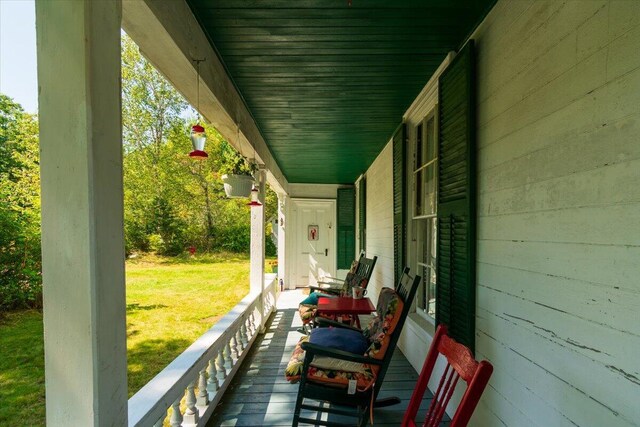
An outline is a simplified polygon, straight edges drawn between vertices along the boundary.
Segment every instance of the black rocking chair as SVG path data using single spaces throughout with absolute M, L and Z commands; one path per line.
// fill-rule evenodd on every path
M 410 277 L 409 268 L 405 269 L 395 289 L 382 288 L 378 299 L 377 314 L 364 330 L 326 319 L 317 318 L 318 326 L 330 326 L 347 330 L 349 334 L 359 333 L 363 335 L 369 347 L 363 354 L 357 354 L 334 348 L 312 343 L 314 331 L 311 337 L 303 337 L 294 352 L 286 372 L 287 379 L 292 382 L 299 380 L 299 388 L 292 425 L 296 427 L 300 423 L 316 425 L 335 426 L 354 425 L 301 417 L 302 409 L 357 418 L 356 425 L 365 426 L 374 407 L 382 407 L 399 403 L 400 399 L 393 397 L 376 401 L 400 334 L 420 282 L 420 276 Z M 326 402 L 343 407 L 339 408 L 307 403 L 304 399 Z M 337 359 L 337 365 L 331 363 Z

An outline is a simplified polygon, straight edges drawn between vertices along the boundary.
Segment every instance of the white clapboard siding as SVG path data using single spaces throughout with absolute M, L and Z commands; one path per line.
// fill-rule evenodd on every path
M 478 48 L 478 232 L 477 355 L 493 361 L 496 370 L 474 419 L 474 425 L 607 426 L 640 426 L 640 192 L 640 2 L 636 1 L 500 1 L 474 34 Z
M 393 203 L 392 176 L 392 144 L 388 143 L 375 160 L 366 173 L 367 196 L 366 205 L 367 224 L 366 251 L 368 257 L 379 256 L 372 275 L 371 281 L 368 285 L 368 294 L 376 303 L 379 290 L 383 287 L 393 287 L 394 266 L 393 259 Z
M 512 1 L 500 0 L 472 36 L 477 45 L 478 241 L 476 357 L 489 359 L 496 368 L 471 424 L 475 426 L 639 426 L 640 418 L 640 0 L 532 0 Z M 367 172 L 367 253 L 380 256 L 371 286 L 374 295 L 385 282 L 393 283 L 392 187 L 392 155 L 389 143 Z M 399 344 L 414 367 L 420 369 L 433 328 L 414 315 L 408 319 Z M 437 77 L 451 59 L 449 55 L 404 115 L 411 147 L 416 125 L 435 107 L 437 100 Z M 411 236 L 410 206 L 407 207 L 409 232 Z

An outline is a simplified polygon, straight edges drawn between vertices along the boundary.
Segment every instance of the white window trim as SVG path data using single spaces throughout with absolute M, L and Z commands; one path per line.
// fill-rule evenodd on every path
M 406 160 L 412 166 L 407 169 L 410 181 L 410 197 L 407 198 L 408 208 L 411 213 L 410 238 L 407 246 L 408 256 L 411 263 L 411 268 L 415 271 L 421 271 L 423 266 L 429 266 L 417 260 L 417 242 L 414 237 L 415 235 L 416 220 L 427 220 L 437 217 L 437 208 L 435 214 L 415 215 L 416 201 L 416 186 L 415 177 L 418 172 L 437 162 L 439 155 L 437 148 L 437 140 L 439 129 L 439 124 L 437 119 L 438 105 L 436 102 L 425 116 L 419 121 L 414 123 L 409 143 L 409 152 Z M 435 158 L 415 169 L 416 161 L 415 157 L 416 153 L 417 135 L 415 131 L 420 125 L 422 126 L 424 149 L 426 149 L 426 123 L 432 118 L 434 118 L 434 132 L 436 136 Z M 418 306 L 418 298 L 413 303 L 413 314 L 419 316 L 423 321 L 427 322 L 427 329 L 435 328 L 435 316 L 431 316 L 423 309 Z M 424 276 L 418 294 L 425 291 L 424 288 L 428 285 Z M 437 193 L 437 181 L 438 177 L 436 168 L 436 195 Z M 423 322 L 417 322 L 418 326 Z

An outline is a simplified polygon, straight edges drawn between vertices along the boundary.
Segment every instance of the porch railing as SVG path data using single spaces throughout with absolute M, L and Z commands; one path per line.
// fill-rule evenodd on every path
M 263 329 L 266 319 L 275 308 L 277 287 L 275 275 L 268 275 L 265 279 L 266 286 L 263 292 L 251 292 L 227 314 L 133 396 L 128 400 L 128 423 L 129 427 L 140 426 L 161 427 L 171 407 L 170 423 L 172 427 L 182 426 L 187 427 L 205 425 L 255 340 L 258 333 Z M 181 406 L 183 396 L 185 400 Z

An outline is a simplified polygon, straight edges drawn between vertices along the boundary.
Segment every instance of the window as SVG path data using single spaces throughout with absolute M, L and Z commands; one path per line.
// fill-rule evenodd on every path
M 437 170 L 438 165 L 436 117 L 434 110 L 415 129 L 416 133 L 413 151 L 413 205 L 412 220 L 413 240 L 415 244 L 415 262 L 418 272 L 423 278 L 417 301 L 417 312 L 425 315 L 432 320 L 435 316 L 436 294 L 436 266 L 437 210 Z

